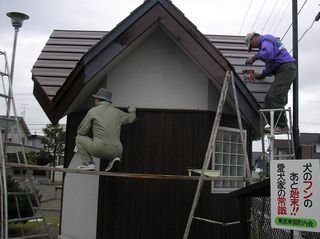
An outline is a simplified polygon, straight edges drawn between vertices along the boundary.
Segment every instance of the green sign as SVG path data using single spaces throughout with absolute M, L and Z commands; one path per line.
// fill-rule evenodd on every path
M 280 217 L 276 217 L 275 220 L 275 224 L 276 224 L 280 226 L 296 227 L 303 228 L 316 228 L 317 226 L 317 221 L 313 219 L 303 218 L 298 218 Z

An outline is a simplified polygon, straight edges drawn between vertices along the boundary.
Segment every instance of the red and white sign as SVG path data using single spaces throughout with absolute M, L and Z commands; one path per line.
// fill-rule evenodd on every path
M 270 166 L 271 192 L 271 226 L 274 228 L 286 229 L 302 231 L 307 231 L 320 232 L 320 168 L 319 159 L 312 159 L 308 160 L 272 160 Z

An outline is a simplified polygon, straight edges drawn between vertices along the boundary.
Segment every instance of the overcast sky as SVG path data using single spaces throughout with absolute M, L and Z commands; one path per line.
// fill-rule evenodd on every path
M 0 0 L 0 51 L 6 51 L 10 61 L 11 57 L 14 34 L 14 30 L 6 13 L 13 11 L 22 12 L 29 15 L 30 19 L 25 22 L 19 33 L 14 76 L 14 91 L 18 115 L 24 114 L 26 122 L 32 133 L 36 132 L 40 133 L 45 124 L 50 123 L 40 106 L 33 96 L 33 82 L 31 78 L 31 70 L 45 44 L 54 29 L 79 30 L 99 30 L 110 31 L 144 1 L 140 0 L 57 0 L 53 1 L 45 0 Z M 252 30 L 263 34 L 269 33 L 282 38 L 292 21 L 291 12 L 291 0 L 222 0 L 174 0 L 172 1 L 199 30 L 204 34 L 245 35 Z M 320 22 L 315 22 L 313 26 L 299 43 L 299 106 L 300 132 L 320 133 L 320 101 L 319 97 L 320 91 L 320 66 L 319 62 L 320 50 L 319 44 L 320 40 Z M 315 17 L 320 10 L 320 0 L 298 0 L 299 9 L 305 4 L 299 15 L 299 37 L 311 26 Z M 287 49 L 291 50 L 292 46 L 291 28 L 283 40 Z M 3 99 L 0 103 L 0 114 L 4 114 L 4 102 Z M 292 106 L 292 97 L 290 93 L 288 106 Z M 3 64 L 1 64 L 1 72 L 3 69 Z M 59 122 L 64 123 L 65 119 Z

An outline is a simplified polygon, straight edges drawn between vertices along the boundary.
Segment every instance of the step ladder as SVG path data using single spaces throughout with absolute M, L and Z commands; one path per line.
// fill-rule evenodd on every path
M 261 160 L 270 163 L 271 160 L 284 159 L 296 159 L 294 145 L 294 140 L 292 126 L 292 121 L 291 108 L 286 109 L 263 109 L 259 110 L 260 118 L 260 129 L 262 148 Z M 284 154 L 279 154 L 278 152 L 274 152 L 274 145 L 276 139 L 281 139 L 286 141 L 286 148 L 288 151 Z M 277 130 L 279 120 L 282 115 L 286 117 L 288 123 L 288 127 L 285 131 L 279 132 Z M 265 178 L 269 176 L 269 172 L 265 170 L 259 173 L 260 177 Z M 268 128 L 268 130 L 265 129 Z
M 19 120 L 15 104 L 14 97 L 12 90 L 12 78 L 10 74 L 6 52 L 0 51 L 0 60 L 1 67 L 5 69 L 0 71 L 1 82 L 3 91 L 0 94 L 0 98 L 4 99 L 5 103 L 0 105 L 6 105 L 6 115 L 0 118 L 5 122 L 3 127 L 0 126 L 0 155 L 1 175 L 0 179 L 1 201 L 1 238 L 7 239 L 10 238 L 19 238 L 23 239 L 30 238 L 51 238 L 47 224 L 43 216 L 37 191 L 34 182 L 31 171 L 26 169 L 20 170 L 21 178 L 20 186 L 22 190 L 18 192 L 8 192 L 8 186 L 7 182 L 8 172 L 6 165 L 8 159 L 7 156 L 7 149 L 10 144 L 8 135 L 11 134 L 12 141 L 16 133 L 18 141 L 15 145 L 21 148 L 21 154 L 16 152 L 16 157 L 19 164 L 28 165 L 21 133 Z M 31 220 L 32 220 L 37 224 L 39 233 L 30 235 L 23 230 L 23 223 Z M 19 236 L 10 237 L 8 227 L 12 223 L 19 224 L 20 232 Z M 9 206 L 14 208 L 17 217 L 11 218 L 8 211 Z M 27 215 L 22 214 L 22 207 L 25 211 L 27 206 L 28 210 Z M 11 115 L 11 105 L 13 110 L 13 115 Z M 22 205 L 21 202 L 28 202 Z
M 284 159 L 295 159 L 294 140 L 292 126 L 291 108 L 286 109 L 263 109 L 259 110 L 260 118 L 262 150 L 262 159 L 267 160 L 269 163 L 271 160 Z M 286 141 L 286 148 L 288 151 L 284 154 L 279 154 L 278 152 L 274 152 L 274 143 L 277 138 L 280 138 Z M 286 130 L 279 132 L 277 130 L 279 121 L 282 116 L 286 117 L 288 124 L 288 126 Z M 267 125 L 268 130 L 267 131 L 265 125 Z M 267 140 L 268 144 L 265 144 Z M 265 146 L 268 145 L 268 147 Z
M 244 155 L 246 170 L 246 176 L 251 179 L 251 170 L 246 148 L 246 143 L 244 137 L 244 133 L 241 118 L 239 106 L 235 84 L 234 80 L 234 76 L 232 71 L 227 71 L 224 79 L 224 83 L 222 89 L 213 126 L 208 146 L 203 165 L 199 179 L 191 210 L 189 216 L 187 224 L 185 230 L 184 234 L 183 239 L 187 239 L 189 235 L 190 230 L 193 219 L 194 219 L 211 223 L 217 223 L 208 219 L 207 219 L 194 216 L 195 212 L 200 196 L 203 185 L 205 174 L 207 170 L 212 157 L 214 157 L 215 144 L 222 114 L 224 105 L 228 91 L 228 88 L 231 82 L 232 87 L 238 123 L 240 131 L 242 148 Z

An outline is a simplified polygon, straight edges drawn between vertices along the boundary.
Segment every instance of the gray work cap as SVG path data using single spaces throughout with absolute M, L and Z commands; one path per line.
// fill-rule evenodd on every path
M 113 102 L 111 100 L 112 96 L 112 93 L 106 89 L 104 88 L 100 88 L 96 94 L 92 95 L 95 98 L 105 100 L 109 102 Z
M 249 53 L 252 49 L 252 45 L 251 47 L 250 41 L 255 34 L 258 34 L 255 32 L 250 32 L 252 33 L 248 33 L 245 38 L 245 45 L 247 46 Z

